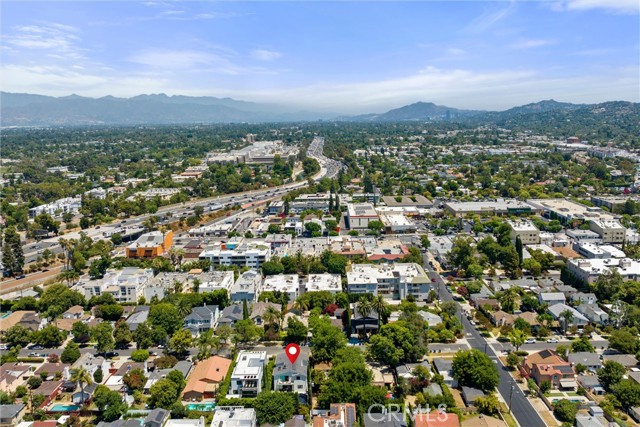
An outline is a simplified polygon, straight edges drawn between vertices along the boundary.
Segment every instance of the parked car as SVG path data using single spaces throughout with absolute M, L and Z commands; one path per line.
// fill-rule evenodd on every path
M 556 338 L 551 338 L 546 341 L 548 343 L 559 343 L 559 340 Z
M 40 350 L 44 349 L 44 347 L 40 345 L 33 345 L 35 346 L 31 347 L 31 349 L 36 350 Z
M 119 356 L 119 353 L 114 351 L 108 351 L 110 352 L 106 352 L 105 355 L 106 358 L 110 358 Z
M 536 340 L 533 338 L 529 338 L 525 340 L 525 344 L 532 344 L 536 343 Z

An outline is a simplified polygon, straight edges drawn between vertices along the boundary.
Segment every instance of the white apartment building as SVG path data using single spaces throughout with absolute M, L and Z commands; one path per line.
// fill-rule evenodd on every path
M 77 214 L 82 204 L 82 200 L 80 196 L 72 197 L 63 198 L 47 204 L 34 207 L 29 209 L 29 217 L 34 218 L 43 213 L 48 214 L 55 217 L 60 216 L 65 213 Z
M 598 234 L 602 239 L 603 243 L 624 243 L 626 232 L 626 228 L 620 224 L 617 220 L 610 220 L 601 219 L 590 221 L 590 229 Z
M 341 275 L 337 274 L 332 274 L 326 273 L 324 274 L 309 274 L 306 284 L 305 289 L 306 292 L 328 291 L 334 295 L 342 291 Z
M 300 286 L 300 280 L 298 274 L 279 274 L 265 277 L 263 286 L 261 292 L 269 291 L 286 293 L 289 297 L 289 301 L 294 301 L 299 294 Z
M 347 274 L 347 285 L 350 293 L 360 294 L 369 293 L 375 295 L 383 295 L 383 297 L 395 300 L 403 300 L 409 295 L 413 296 L 418 300 L 425 300 L 431 288 L 431 282 L 423 267 L 415 263 L 397 263 L 393 264 L 353 264 Z
M 225 243 L 218 242 L 205 248 L 199 256 L 200 260 L 208 259 L 214 267 L 217 265 L 236 265 L 241 267 L 245 266 L 254 269 L 258 269 L 262 263 L 270 260 L 272 253 L 270 246 L 262 240 L 242 240 L 238 241 L 232 241 Z
M 261 292 L 263 281 L 261 274 L 256 270 L 250 270 L 241 274 L 231 289 L 230 298 L 232 302 L 239 302 L 243 301 L 252 302 L 257 300 L 257 296 Z
M 594 283 L 600 275 L 608 272 L 612 270 L 616 270 L 620 273 L 624 280 L 636 280 L 640 279 L 640 262 L 626 258 L 605 258 L 603 259 L 595 258 L 593 259 L 575 259 L 567 261 L 567 268 L 570 273 L 586 283 Z
M 540 232 L 531 220 L 519 220 L 515 221 L 509 220 L 507 222 L 511 229 L 511 237 L 514 242 L 518 236 L 524 245 L 535 244 L 540 244 Z
M 230 387 L 226 398 L 234 398 L 255 397 L 262 391 L 263 371 L 267 362 L 267 355 L 266 351 L 251 351 L 243 350 L 238 353 L 236 360 L 236 364 L 232 373 Z
M 85 298 L 89 299 L 94 296 L 99 296 L 105 293 L 111 293 L 118 303 L 137 303 L 140 298 L 144 296 L 148 301 L 155 295 L 161 300 L 164 296 L 164 288 L 156 292 L 155 287 L 147 287 L 148 283 L 153 277 L 153 269 L 142 269 L 135 267 L 126 267 L 121 270 L 107 270 L 105 277 L 101 279 L 87 281 L 78 285 L 84 292 Z
M 160 273 L 149 282 L 148 286 L 157 286 L 169 289 L 174 286 L 175 281 L 181 283 L 183 292 L 194 292 L 203 293 L 212 292 L 216 290 L 225 289 L 229 295 L 234 283 L 234 275 L 232 271 L 211 271 L 204 272 L 198 269 L 186 273 L 176 272 L 168 272 Z M 196 280 L 199 282 L 196 291 Z

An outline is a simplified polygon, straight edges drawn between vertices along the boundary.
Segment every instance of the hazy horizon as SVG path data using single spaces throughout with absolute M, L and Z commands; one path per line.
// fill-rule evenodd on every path
M 566 0 L 537 2 L 497 1 L 450 2 L 438 1 L 385 2 L 367 1 L 284 2 L 280 1 L 232 2 L 149 1 L 145 2 L 97 2 L 89 1 L 3 1 L 0 87 L 2 91 L 57 96 L 77 95 L 97 98 L 109 95 L 127 98 L 143 94 L 227 97 L 244 101 L 275 104 L 303 110 L 347 114 L 378 113 L 421 101 L 455 108 L 498 111 L 547 99 L 575 103 L 595 103 L 617 100 L 640 102 L 640 4 L 635 0 Z

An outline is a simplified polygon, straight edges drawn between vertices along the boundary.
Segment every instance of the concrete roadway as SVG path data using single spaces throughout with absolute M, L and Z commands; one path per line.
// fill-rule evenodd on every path
M 524 427 L 546 427 L 546 424 L 518 386 L 513 378 L 499 359 L 493 349 L 462 313 L 460 304 L 456 302 L 457 314 L 461 320 L 468 343 L 471 347 L 486 353 L 497 366 L 500 377 L 500 382 L 498 386 L 498 391 L 504 400 L 511 408 L 512 413 L 517 422 Z M 452 296 L 445 284 L 441 276 L 431 270 L 426 256 L 423 256 L 425 269 L 429 272 L 429 276 L 436 279 L 438 286 L 439 298 L 444 301 L 454 301 Z

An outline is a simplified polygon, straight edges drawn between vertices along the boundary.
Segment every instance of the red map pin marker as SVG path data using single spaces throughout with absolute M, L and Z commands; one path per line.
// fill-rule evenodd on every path
M 286 345 L 285 351 L 286 355 L 292 364 L 294 364 L 300 354 L 300 346 L 294 343 L 293 343 Z

